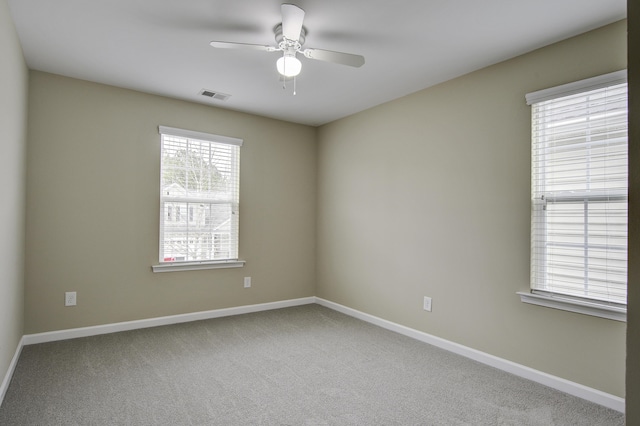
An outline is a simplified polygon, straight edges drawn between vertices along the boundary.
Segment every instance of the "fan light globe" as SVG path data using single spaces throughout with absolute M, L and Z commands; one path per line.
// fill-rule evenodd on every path
M 278 72 L 282 75 L 286 77 L 293 77 L 298 75 L 301 71 L 302 65 L 301 61 L 294 56 L 284 55 L 277 60 L 276 65 Z

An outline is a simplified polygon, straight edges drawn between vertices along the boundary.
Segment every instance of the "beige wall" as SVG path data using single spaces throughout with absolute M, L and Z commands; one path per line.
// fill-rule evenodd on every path
M 16 32 L 5 0 L 0 0 L 0 88 L 0 127 L 2 134 L 0 141 L 0 185 L 2 185 L 2 200 L 0 204 L 0 384 L 4 378 L 23 333 L 23 306 L 24 228 L 25 196 L 25 153 L 27 129 L 27 106 L 28 74 Z
M 529 289 L 530 158 L 530 110 L 524 102 L 525 93 L 626 68 L 626 22 L 620 22 L 467 75 L 324 126 L 319 129 L 318 270 L 317 296 L 615 395 L 625 396 L 625 323 L 523 304 L 515 292 Z M 433 313 L 422 309 L 423 296 L 433 297 Z
M 626 384 L 626 425 L 633 425 L 640 424 L 640 289 L 640 3 L 635 0 L 628 0 L 628 72 L 630 96 L 629 101 L 629 136 L 630 140 L 629 153 L 629 168 L 630 172 L 629 193 L 630 197 L 629 216 L 629 275 L 627 339 Z
M 25 334 L 312 296 L 315 292 L 316 158 L 316 128 L 308 127 L 38 72 L 30 71 L 30 79 L 27 190 L 26 291 Z M 158 262 L 159 193 L 159 143 L 158 124 L 245 139 L 241 150 L 240 257 L 246 261 L 245 268 L 152 274 L 151 265 Z M 63 307 L 64 291 L 77 291 L 77 307 Z M 253 288 L 243 289 L 243 276 L 252 276 Z

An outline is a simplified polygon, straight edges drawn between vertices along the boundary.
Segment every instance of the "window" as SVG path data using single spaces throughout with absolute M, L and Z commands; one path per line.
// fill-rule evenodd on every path
M 161 135 L 160 231 L 159 265 L 153 267 L 155 272 L 185 269 L 200 269 L 223 266 L 228 267 L 242 266 L 242 262 L 238 260 L 239 190 L 239 159 L 242 140 L 221 136 L 161 126 L 159 130 Z
M 527 101 L 532 107 L 532 175 L 531 258 L 531 289 L 533 294 L 572 305 L 613 312 L 616 320 L 621 318 L 618 314 L 626 311 L 627 263 L 627 120 L 627 95 L 626 72 L 622 71 L 526 95 Z

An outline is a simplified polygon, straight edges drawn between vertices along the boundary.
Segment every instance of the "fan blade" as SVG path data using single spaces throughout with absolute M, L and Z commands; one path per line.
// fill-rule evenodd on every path
M 284 38 L 295 41 L 299 40 L 302 29 L 303 22 L 305 14 L 304 10 L 292 4 L 281 4 L 282 22 L 282 29 Z
M 227 42 L 215 41 L 211 41 L 210 44 L 212 47 L 219 48 L 230 49 L 228 48 L 235 49 L 245 49 L 265 51 L 272 52 L 278 50 L 271 46 L 266 45 L 262 45 L 242 43 Z
M 365 62 L 364 56 L 319 49 L 309 48 L 302 51 L 305 57 L 312 59 L 335 63 L 356 67 L 361 67 Z

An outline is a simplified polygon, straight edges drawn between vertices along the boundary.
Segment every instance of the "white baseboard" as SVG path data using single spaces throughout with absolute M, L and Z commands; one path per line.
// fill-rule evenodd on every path
M 294 299 L 282 301 L 220 309 L 139 320 L 94 326 L 63 330 L 33 334 L 23 336 L 24 345 L 28 345 L 97 335 L 174 324 L 223 317 L 263 311 L 283 308 L 315 303 L 315 297 L 308 297 L 306 298 Z
M 625 399 L 555 376 L 467 347 L 426 333 L 361 312 L 356 310 L 321 298 L 315 297 L 316 303 L 326 307 L 381 327 L 407 336 L 471 359 L 538 383 L 563 392 L 615 410 L 621 413 L 625 413 Z
M 0 387 L 0 406 L 4 399 L 21 353 L 23 346 L 29 345 L 111 333 L 195 321 L 251 313 L 316 303 L 315 297 L 307 297 L 282 301 L 227 308 L 183 314 L 101 325 L 33 334 L 24 335 L 21 339 Z
M 2 382 L 0 385 L 0 407 L 3 402 L 11 380 L 14 372 L 24 344 L 24 335 L 20 340 L 17 347 L 8 369 Z
M 23 346 L 33 344 L 146 328 L 250 313 L 316 303 L 323 306 L 370 323 L 460 355 L 566 393 L 624 413 L 625 409 L 625 400 L 619 397 L 506 360 L 387 320 L 317 297 L 309 297 L 297 299 L 228 308 L 125 322 L 26 335 L 21 340 L 0 388 L 0 405 L 4 397 Z

